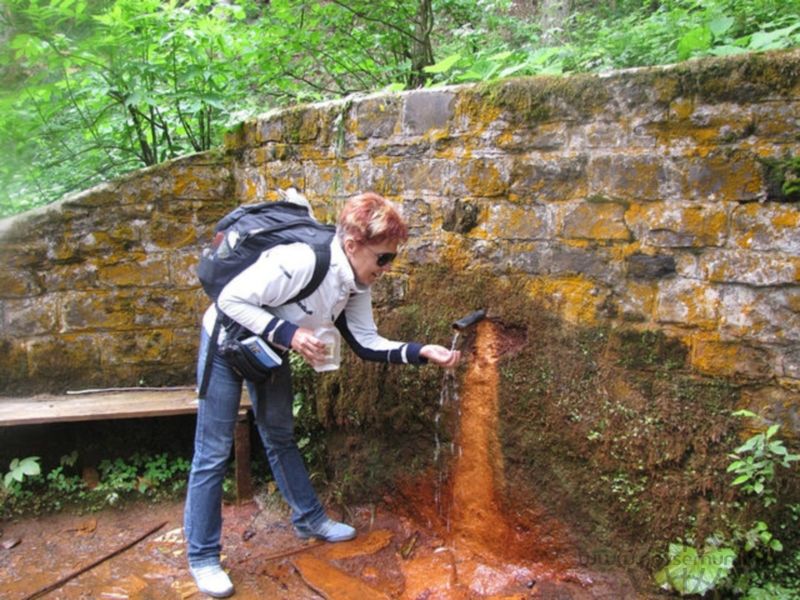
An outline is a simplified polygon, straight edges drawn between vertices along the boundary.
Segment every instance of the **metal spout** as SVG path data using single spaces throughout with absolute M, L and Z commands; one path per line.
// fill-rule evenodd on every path
M 486 313 L 485 309 L 480 309 L 452 323 L 452 328 L 461 331 L 473 325 L 482 320 L 486 317 Z

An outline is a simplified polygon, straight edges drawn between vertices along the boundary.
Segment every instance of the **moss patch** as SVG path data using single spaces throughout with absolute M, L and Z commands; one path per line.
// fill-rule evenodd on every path
M 605 86 L 598 84 L 597 76 L 587 75 L 577 75 L 569 78 L 559 77 L 543 77 L 512 79 L 485 85 L 477 89 L 477 93 L 482 99 L 482 106 L 499 106 L 514 123 L 533 125 L 556 117 L 573 116 L 589 117 L 595 114 L 610 101 L 611 97 Z

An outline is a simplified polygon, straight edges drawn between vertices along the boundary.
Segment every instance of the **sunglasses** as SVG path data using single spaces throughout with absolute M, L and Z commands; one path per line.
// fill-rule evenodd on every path
M 397 255 L 396 253 L 384 252 L 386 253 L 377 253 L 367 246 L 363 246 L 376 257 L 376 262 L 378 267 L 383 267 L 393 262 Z

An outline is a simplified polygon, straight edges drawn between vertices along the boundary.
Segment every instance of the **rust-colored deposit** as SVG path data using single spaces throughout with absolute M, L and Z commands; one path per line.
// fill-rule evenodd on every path
M 502 463 L 497 435 L 498 405 L 498 376 L 499 342 L 495 325 L 490 321 L 481 321 L 477 326 L 475 357 L 469 364 L 463 386 L 460 409 L 461 416 L 453 474 L 452 493 L 451 529 L 455 535 L 468 543 L 491 549 L 495 553 L 501 552 L 512 536 L 507 523 L 501 511 L 497 490 L 502 488 Z

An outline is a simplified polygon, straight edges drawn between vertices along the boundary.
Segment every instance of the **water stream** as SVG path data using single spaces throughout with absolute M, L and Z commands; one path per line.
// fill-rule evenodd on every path
M 447 369 L 443 374 L 438 407 L 434 418 L 435 426 L 435 436 L 434 463 L 436 467 L 436 484 L 434 494 L 434 500 L 438 516 L 443 518 L 448 532 L 450 531 L 449 516 L 445 511 L 449 506 L 445 506 L 442 501 L 442 493 L 446 482 L 448 465 L 454 455 L 456 448 L 454 441 L 450 443 L 447 454 L 443 453 L 442 442 L 445 415 L 452 407 L 457 409 L 459 400 L 457 384 L 454 369 Z M 451 345 L 451 351 L 456 350 L 460 332 L 456 330 Z

